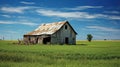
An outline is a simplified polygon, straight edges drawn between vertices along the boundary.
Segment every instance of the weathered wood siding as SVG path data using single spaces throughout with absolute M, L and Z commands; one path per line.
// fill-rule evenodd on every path
M 69 24 L 66 23 L 61 29 L 51 36 L 51 43 L 54 44 L 65 44 L 65 38 L 68 37 L 69 41 L 68 39 L 68 44 L 76 44 L 76 34 L 75 33 L 69 25 Z M 67 26 L 67 29 L 64 27 Z
M 42 36 L 36 35 L 26 35 L 28 36 L 24 36 L 24 41 L 26 42 L 30 42 L 42 44 L 43 43 L 43 39 Z
M 36 43 L 36 36 L 34 36 L 26 35 L 28 36 L 24 36 L 24 40 L 25 42 L 29 42 Z

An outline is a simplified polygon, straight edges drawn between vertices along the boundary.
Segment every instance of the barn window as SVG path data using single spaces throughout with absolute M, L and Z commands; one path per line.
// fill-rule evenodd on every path
M 67 29 L 67 25 L 65 25 L 65 29 Z

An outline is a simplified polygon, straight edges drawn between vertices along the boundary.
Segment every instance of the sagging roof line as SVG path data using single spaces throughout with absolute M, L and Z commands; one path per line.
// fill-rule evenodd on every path
M 61 28 L 64 24 L 68 23 L 75 33 L 77 34 L 72 27 L 68 22 L 69 21 L 63 21 L 59 22 L 49 23 L 45 24 L 41 24 L 38 28 L 31 32 L 24 35 L 41 35 L 45 34 L 50 35 L 54 34 L 56 32 L 61 29 Z

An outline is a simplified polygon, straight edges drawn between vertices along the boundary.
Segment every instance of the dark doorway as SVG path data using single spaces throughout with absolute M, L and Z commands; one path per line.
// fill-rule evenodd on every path
M 38 36 L 36 39 L 36 43 L 38 43 Z
M 68 44 L 69 42 L 69 38 L 67 36 L 65 39 L 65 44 Z
M 44 38 L 43 39 L 43 44 L 45 44 L 50 43 L 51 39 L 51 37 L 46 37 Z
M 29 43 L 31 41 L 30 37 L 28 37 Z

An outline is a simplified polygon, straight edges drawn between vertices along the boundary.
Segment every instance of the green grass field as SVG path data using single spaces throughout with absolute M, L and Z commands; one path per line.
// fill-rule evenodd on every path
M 0 67 L 120 67 L 120 41 L 94 41 L 90 42 L 84 41 L 77 41 L 77 45 L 39 45 L 41 44 L 33 45 L 17 45 L 13 44 L 13 41 L 0 41 Z

